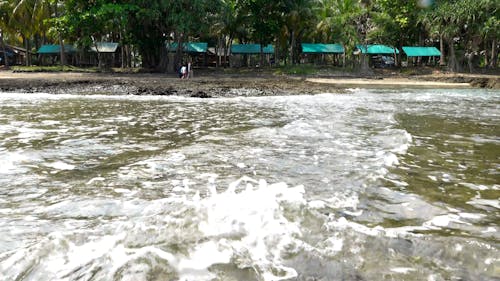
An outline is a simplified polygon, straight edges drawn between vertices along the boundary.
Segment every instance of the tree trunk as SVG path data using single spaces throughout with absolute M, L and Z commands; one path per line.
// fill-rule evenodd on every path
M 26 50 L 25 63 L 24 61 L 25 66 L 29 66 L 28 58 L 29 56 L 28 43 L 26 37 L 22 34 L 21 33 L 21 37 L 23 41 L 23 44 Z
M 101 69 L 103 68 L 102 58 L 101 56 L 101 52 L 100 52 L 96 41 L 94 40 L 93 39 L 93 44 L 95 49 L 96 49 L 98 64 L 98 68 Z
M 440 59 L 440 66 L 446 66 L 445 57 L 445 50 L 444 39 L 442 34 L 440 34 L 440 54 L 441 52 Z
M 121 28 L 120 29 L 119 36 L 120 50 L 121 69 L 125 68 L 125 53 L 123 41 L 123 37 Z
M 65 55 L 64 42 L 61 34 L 59 30 L 58 34 L 58 38 L 60 46 L 60 63 L 63 68 L 65 64 Z M 58 1 L 56 1 L 54 5 L 55 11 L 55 16 L 58 17 L 59 17 L 58 8 L 57 9 L 58 3 Z
M 182 32 L 178 37 L 176 32 L 177 44 L 177 49 L 174 58 L 174 72 L 178 70 L 176 68 L 180 66 L 181 63 L 182 65 L 182 57 L 183 47 L 182 49 L 183 41 L 183 36 Z
M 469 69 L 469 73 L 473 73 L 474 70 L 473 65 L 473 60 L 474 54 L 471 50 L 471 52 L 467 52 L 465 55 L 467 60 L 467 64 Z
M 7 54 L 6 52 L 5 43 L 3 39 L 3 31 L 0 31 L 0 42 L 2 47 L 3 53 L 3 57 L 5 69 L 9 69 L 9 64 Z
M 279 38 L 276 38 L 276 43 L 274 57 L 274 64 L 275 66 L 279 66 L 279 55 L 280 43 Z
M 260 45 L 260 56 L 259 67 L 263 67 L 264 65 L 264 53 L 263 48 L 264 50 L 264 45 L 262 42 Z
M 419 28 L 419 35 L 418 33 L 419 39 L 419 46 L 423 46 L 424 44 L 424 40 L 422 31 Z M 419 65 L 419 67 L 422 63 L 422 57 L 420 56 L 418 57 L 417 58 L 417 65 Z
M 63 68 L 66 63 L 65 53 L 64 42 L 61 35 L 59 34 L 60 53 L 60 63 Z
M 131 68 L 135 68 L 135 59 L 134 52 L 133 47 L 127 44 L 125 47 L 126 49 L 127 63 L 127 67 Z
M 165 48 L 165 43 L 163 43 L 159 53 L 159 64 L 158 64 L 160 72 L 166 72 L 170 71 L 168 69 L 169 62 L 168 51 L 166 47 Z
M 449 56 L 448 63 L 449 61 L 448 67 L 450 71 L 455 72 L 459 72 L 460 69 L 457 61 L 455 51 L 453 39 L 450 39 L 448 43 L 449 43 Z
M 216 67 L 219 68 L 221 66 L 222 60 L 220 52 L 222 43 L 222 40 L 220 34 L 217 39 L 217 44 L 215 48 L 215 54 L 217 59 L 216 60 Z
M 225 48 L 224 53 L 225 53 L 224 57 L 224 61 L 223 63 L 224 67 L 229 66 L 230 66 L 230 61 L 229 61 L 229 65 L 227 65 L 227 61 L 229 60 L 230 60 L 230 51 L 232 46 L 233 36 L 231 35 L 230 34 L 228 44 L 225 44 Z
M 296 40 L 295 36 L 295 32 L 293 29 L 290 34 L 290 52 L 289 57 L 290 55 L 290 61 L 293 66 L 296 62 L 295 57 L 295 40 Z
M 485 44 L 484 48 L 485 46 L 484 55 L 484 65 L 485 67 L 489 67 L 489 56 L 488 58 L 489 54 L 487 45 L 487 43 L 483 43 Z
M 497 66 L 498 56 L 497 43 L 496 38 L 493 38 L 492 43 L 491 51 L 490 68 L 496 68 Z
M 368 46 L 366 42 L 364 45 L 363 43 L 363 47 L 366 52 L 366 53 L 361 52 L 360 57 L 360 65 L 361 73 L 368 73 L 369 71 L 369 60 L 367 52 L 368 52 Z

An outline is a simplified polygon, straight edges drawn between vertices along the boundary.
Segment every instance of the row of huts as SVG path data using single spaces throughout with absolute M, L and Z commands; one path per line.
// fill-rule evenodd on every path
M 244 66 L 252 66 L 260 64 L 260 56 L 262 52 L 265 55 L 267 63 L 270 65 L 274 63 L 275 50 L 273 45 L 264 46 L 262 49 L 260 44 L 233 44 L 230 48 L 230 65 L 235 67 Z M 345 54 L 345 48 L 340 44 L 302 43 L 300 52 L 301 54 L 301 63 L 324 63 L 327 56 L 330 56 L 329 61 L 336 65 L 344 65 L 342 59 Z M 401 53 L 397 48 L 384 45 L 374 44 L 370 45 L 357 45 L 354 54 L 367 54 L 370 58 L 370 64 L 375 67 L 389 67 L 395 65 L 395 57 Z M 403 64 L 413 63 L 417 62 L 416 58 L 420 58 L 424 63 L 435 64 L 442 53 L 435 47 L 419 46 L 421 47 L 409 46 L 404 46 L 402 49 L 407 59 Z M 183 51 L 192 57 L 209 56 L 219 55 L 223 57 L 226 53 L 225 50 L 216 51 L 215 48 L 209 48 L 207 43 L 191 43 L 184 43 Z M 174 43 L 168 48 L 172 51 L 177 49 L 177 44 Z M 204 65 L 207 64 L 205 59 Z
M 63 46 L 66 57 L 67 63 L 72 65 L 87 66 L 95 66 L 99 64 L 99 59 L 104 65 L 115 66 L 119 58 L 117 51 L 119 48 L 119 44 L 111 42 L 99 42 L 86 51 L 82 51 L 69 44 Z M 34 53 L 28 53 L 31 58 L 36 57 L 36 64 L 41 65 L 53 65 L 59 62 L 61 51 L 61 46 L 53 44 L 44 44 Z M 28 56 L 26 49 L 9 45 L 6 44 L 4 47 L 0 46 L 0 65 L 5 65 L 4 59 L 7 58 L 10 65 L 24 65 Z
M 232 44 L 228 53 L 226 50 L 210 47 L 204 42 L 189 42 L 183 44 L 182 50 L 188 60 L 192 61 L 196 66 L 206 66 L 215 65 L 218 59 L 221 64 L 221 58 L 232 67 L 249 66 L 257 66 L 261 61 L 260 54 L 264 54 L 266 63 L 270 65 L 274 64 L 275 49 L 273 45 L 268 45 L 261 48 L 261 44 Z M 71 45 L 63 45 L 67 63 L 82 66 L 95 66 L 99 64 L 107 66 L 119 66 L 121 58 L 119 43 L 110 42 L 99 42 L 83 53 Z M 335 65 L 344 65 L 345 49 L 341 44 L 302 43 L 299 50 L 301 63 L 323 63 L 327 61 Z M 369 54 L 371 67 L 389 67 L 395 65 L 395 58 L 401 53 L 398 49 L 390 46 L 382 45 L 357 45 L 354 54 Z M 436 47 L 427 47 L 403 46 L 402 50 L 407 59 L 402 64 L 417 63 L 416 58 L 428 64 L 435 64 L 441 53 Z M 60 45 L 42 45 L 36 53 L 39 65 L 52 65 L 57 63 L 61 52 Z M 24 49 L 7 46 L 6 51 L 11 64 L 21 64 L 26 53 Z M 177 43 L 173 43 L 166 46 L 171 55 L 179 49 Z M 3 60 L 3 49 L 0 49 L 0 56 Z

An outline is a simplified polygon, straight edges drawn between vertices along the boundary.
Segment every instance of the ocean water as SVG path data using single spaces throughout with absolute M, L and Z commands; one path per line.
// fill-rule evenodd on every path
M 496 90 L 372 90 L 352 89 L 344 94 L 326 93 L 318 95 L 204 99 L 154 96 L 0 93 L 0 275 L 2 280 L 370 280 L 496 280 L 500 277 L 500 92 Z

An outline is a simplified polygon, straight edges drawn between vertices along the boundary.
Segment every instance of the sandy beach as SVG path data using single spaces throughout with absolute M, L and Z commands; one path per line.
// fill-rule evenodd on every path
M 377 80 L 373 79 L 356 78 L 352 79 L 345 79 L 323 78 L 307 78 L 306 81 L 316 83 L 335 85 L 338 85 L 346 87 L 359 87 L 363 88 L 368 87 L 408 87 L 419 88 L 423 87 L 436 88 L 470 88 L 473 86 L 469 83 L 462 83 L 448 82 L 432 81 L 412 80 L 405 78 L 385 78 Z

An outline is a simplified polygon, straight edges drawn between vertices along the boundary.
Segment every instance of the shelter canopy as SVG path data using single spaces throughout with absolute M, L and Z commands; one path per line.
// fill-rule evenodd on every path
M 234 54 L 260 54 L 261 52 L 261 45 L 259 44 L 235 44 L 231 46 L 231 53 Z M 274 52 L 274 46 L 270 44 L 263 48 L 263 53 L 266 54 L 273 54 Z
M 339 44 L 319 44 L 307 43 L 303 43 L 301 44 L 302 48 L 302 53 L 317 54 L 340 54 L 344 53 L 345 50 L 343 46 Z
M 399 50 L 395 48 L 389 46 L 383 45 L 367 45 L 366 48 L 362 45 L 356 45 L 356 48 L 362 52 L 360 53 L 367 54 L 395 54 L 393 53 L 399 54 Z
M 415 47 L 403 46 L 405 47 L 401 47 L 408 57 L 417 57 L 436 56 L 440 56 L 441 52 L 435 47 Z
M 98 42 L 94 45 L 96 46 L 91 46 L 90 50 L 93 52 L 106 53 L 115 53 L 118 47 L 118 43 L 112 42 Z
M 46 45 L 42 45 L 37 52 L 39 54 L 59 54 L 60 52 L 60 45 L 52 45 L 48 44 Z M 77 52 L 76 48 L 73 47 L 73 45 L 64 45 L 64 52 L 67 53 L 75 53 Z
M 206 53 L 208 48 L 208 43 L 204 42 L 189 42 L 187 43 L 183 43 L 183 50 L 184 52 L 193 53 Z M 178 44 L 179 43 L 171 43 L 168 48 L 169 52 L 174 52 L 177 50 Z

